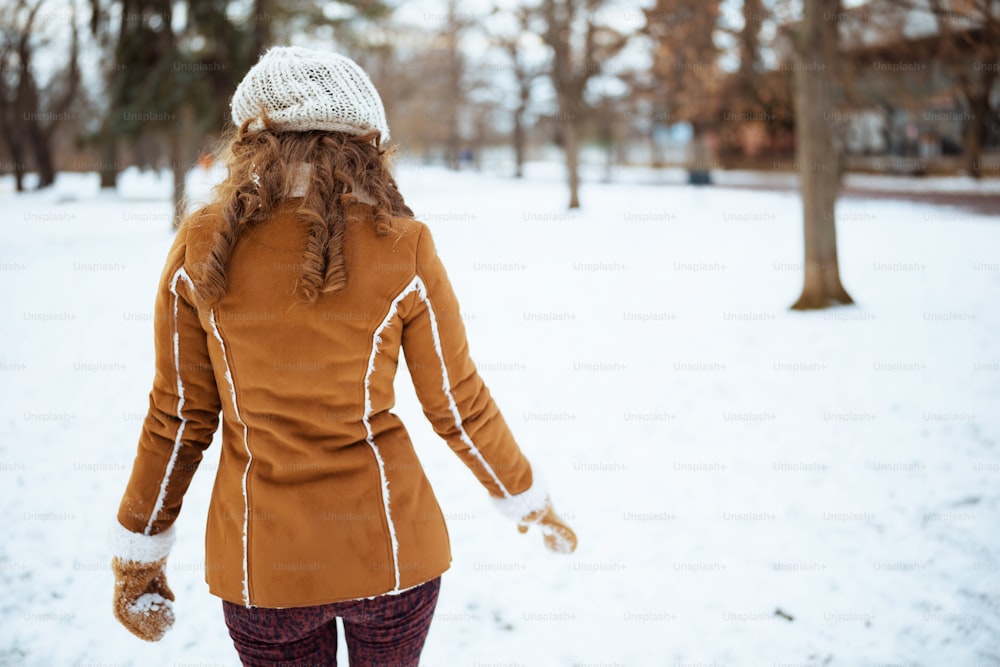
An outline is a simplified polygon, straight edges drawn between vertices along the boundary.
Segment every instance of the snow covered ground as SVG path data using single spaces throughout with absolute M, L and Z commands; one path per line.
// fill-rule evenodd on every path
M 1000 221 L 957 210 L 891 201 L 845 201 L 839 209 L 842 278 L 859 306 L 820 313 L 789 313 L 801 282 L 799 203 L 793 194 L 742 189 L 586 184 L 581 214 L 566 214 L 564 188 L 549 178 L 525 182 L 402 165 L 399 182 L 418 216 L 430 224 L 465 310 L 473 355 L 524 449 L 548 479 L 556 505 L 579 533 L 580 549 L 570 557 L 546 553 L 537 534 L 522 536 L 491 508 L 481 487 L 424 422 L 404 373 L 399 379 L 399 404 L 449 521 L 454 555 L 424 654 L 426 666 L 549 665 L 1000 666 Z M 168 194 L 137 176 L 121 195 L 96 194 L 96 177 L 63 177 L 51 193 L 0 196 L 0 337 L 0 519 L 0 665 L 237 665 L 218 601 L 207 593 L 201 565 L 203 529 L 215 462 L 211 449 L 187 496 L 168 575 L 176 595 L 177 626 L 157 645 L 143 643 L 118 626 L 111 614 L 112 579 L 104 537 L 128 475 L 152 378 L 151 314 L 155 287 L 171 237 Z

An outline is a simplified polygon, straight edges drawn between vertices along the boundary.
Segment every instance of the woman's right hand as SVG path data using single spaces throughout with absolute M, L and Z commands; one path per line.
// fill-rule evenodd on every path
M 555 511 L 550 499 L 546 499 L 545 508 L 533 512 L 521 518 L 518 523 L 518 529 L 522 534 L 527 532 L 532 524 L 538 525 L 544 538 L 545 546 L 551 551 L 558 553 L 572 553 L 577 547 L 577 538 L 574 532 Z
M 159 641 L 174 622 L 174 613 L 172 604 L 175 598 L 166 581 L 165 569 L 166 557 L 153 562 L 138 562 L 114 557 L 112 561 L 112 569 L 115 575 L 114 608 L 115 617 L 127 629 L 141 639 L 152 642 Z

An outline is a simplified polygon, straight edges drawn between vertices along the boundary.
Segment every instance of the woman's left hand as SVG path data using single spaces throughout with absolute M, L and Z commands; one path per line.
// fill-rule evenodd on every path
M 576 550 L 577 538 L 574 532 L 555 511 L 551 501 L 547 499 L 545 507 L 521 518 L 518 524 L 518 529 L 522 534 L 528 532 L 530 524 L 538 524 L 543 535 L 545 545 L 551 552 L 568 554 Z

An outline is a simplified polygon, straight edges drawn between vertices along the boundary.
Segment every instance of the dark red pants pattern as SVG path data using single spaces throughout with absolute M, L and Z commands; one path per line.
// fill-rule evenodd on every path
M 343 618 L 349 660 L 352 667 L 410 667 L 418 664 L 437 603 L 440 581 L 440 577 L 400 594 L 315 606 L 277 609 L 244 606 L 223 600 L 225 620 L 241 661 L 248 667 L 323 667 L 336 665 L 337 634 L 336 617 Z

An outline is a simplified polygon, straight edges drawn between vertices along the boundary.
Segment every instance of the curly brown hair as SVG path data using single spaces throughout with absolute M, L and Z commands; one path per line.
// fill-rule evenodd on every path
M 222 156 L 229 174 L 214 190 L 214 201 L 189 215 L 183 224 L 199 226 L 211 239 L 206 257 L 192 277 L 200 300 L 208 307 L 218 302 L 227 292 L 227 269 L 230 258 L 243 230 L 249 226 L 269 219 L 279 205 L 291 197 L 297 176 L 296 165 L 311 165 L 308 184 L 295 213 L 309 224 L 309 233 L 303 256 L 299 288 L 307 302 L 314 303 L 320 294 L 335 293 L 345 288 L 348 280 L 343 253 L 346 225 L 345 210 L 361 198 L 373 208 L 376 234 L 387 237 L 392 229 L 393 217 L 413 217 L 413 212 L 406 204 L 391 174 L 389 160 L 396 150 L 382 147 L 380 133 L 375 131 L 360 135 L 322 131 L 286 132 L 267 127 L 259 132 L 248 132 L 249 121 L 224 138 Z

